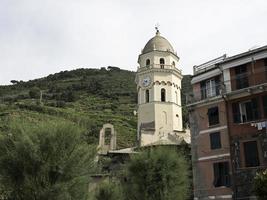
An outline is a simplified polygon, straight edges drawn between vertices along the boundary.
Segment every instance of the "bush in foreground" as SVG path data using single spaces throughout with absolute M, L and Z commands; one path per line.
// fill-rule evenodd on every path
M 257 174 L 254 180 L 254 188 L 256 195 L 259 200 L 266 200 L 267 198 L 267 169 L 263 171 L 258 173 Z
M 13 122 L 9 130 L 0 133 L 0 180 L 1 190 L 5 195 L 5 199 L 20 200 L 43 200 L 48 199 L 50 200 L 87 199 L 89 175 L 93 168 L 94 151 L 94 147 L 90 146 L 80 138 L 82 131 L 77 126 L 67 123 L 48 123 L 36 125 L 35 126 L 23 123 Z
M 173 149 L 166 147 L 156 147 L 145 151 L 133 156 L 127 167 L 127 177 L 125 193 L 125 198 L 128 200 L 142 199 L 143 200 L 184 200 L 188 198 L 188 191 L 190 186 L 188 164 L 183 154 Z

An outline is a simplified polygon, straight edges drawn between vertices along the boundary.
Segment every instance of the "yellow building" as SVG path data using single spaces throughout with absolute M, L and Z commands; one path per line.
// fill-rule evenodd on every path
M 136 76 L 136 81 L 138 93 L 138 139 L 140 146 L 143 146 L 157 144 L 179 144 L 185 135 L 183 131 L 182 122 L 181 91 L 181 84 L 182 74 L 178 67 L 179 58 L 168 40 L 161 36 L 159 31 L 157 30 L 156 35 L 148 41 L 138 58 L 139 65 Z

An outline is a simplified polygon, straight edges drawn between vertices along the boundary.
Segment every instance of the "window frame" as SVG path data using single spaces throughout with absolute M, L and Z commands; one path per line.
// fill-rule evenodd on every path
M 150 65 L 150 59 L 146 59 L 146 67 L 149 67 Z
M 161 69 L 164 69 L 165 63 L 165 59 L 164 58 L 160 58 L 160 65 Z
M 247 67 L 248 68 L 246 64 L 241 65 L 237 66 L 234 69 L 235 73 L 235 77 L 236 89 L 241 89 L 249 87 L 248 71 Z
M 261 118 L 259 103 L 259 98 L 257 97 L 254 98 L 245 100 L 245 101 L 236 102 L 232 103 L 232 110 L 233 122 L 236 123 L 244 123 L 257 120 Z M 247 111 L 249 111 L 252 113 L 247 113 Z M 250 107 L 247 107 L 247 105 L 250 105 Z
M 145 103 L 149 103 L 150 99 L 150 94 L 149 89 L 146 89 L 145 92 Z
M 214 132 L 209 134 L 210 138 L 210 148 L 211 150 L 220 149 L 222 148 L 221 141 L 221 136 L 220 132 Z
M 217 162 L 213 163 L 213 168 L 214 178 L 213 183 L 214 187 L 222 187 L 220 186 L 230 187 L 231 183 L 230 176 L 230 166 L 228 161 L 225 161 L 221 162 Z
M 256 167 L 260 166 L 260 162 L 259 153 L 258 144 L 257 140 L 253 140 L 249 141 L 243 142 L 243 146 L 244 162 L 244 166 L 247 167 Z M 254 152 L 257 153 L 253 156 L 252 157 L 252 152 L 253 152 L 251 148 L 248 147 L 249 143 L 250 143 L 251 146 L 251 144 L 255 144 L 254 148 L 255 147 L 257 147 L 253 150 L 257 150 Z
M 165 88 L 161 88 L 161 102 L 166 102 L 166 89 Z
M 215 107 L 210 107 L 208 110 L 208 114 L 207 112 L 208 118 L 209 126 L 214 126 L 220 124 L 219 109 L 219 107 L 217 106 L 213 106 Z M 214 120 L 214 117 L 210 116 L 210 112 L 211 113 L 213 112 L 217 112 L 217 116 Z M 216 109 L 216 111 L 212 111 L 212 109 Z

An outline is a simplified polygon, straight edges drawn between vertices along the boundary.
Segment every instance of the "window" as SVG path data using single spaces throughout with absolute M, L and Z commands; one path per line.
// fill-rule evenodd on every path
M 243 65 L 235 67 L 236 83 L 236 89 L 240 89 L 248 87 L 249 85 L 248 77 L 247 72 L 247 67 L 246 65 Z
M 161 101 L 164 102 L 166 101 L 166 91 L 163 87 L 161 90 Z
M 248 141 L 250 142 L 245 142 L 243 143 L 244 147 L 245 161 L 245 166 L 248 167 L 254 167 L 259 166 L 258 150 L 257 145 L 257 141 Z
M 164 69 L 165 62 L 164 58 L 160 58 L 160 65 L 161 69 Z
M 257 98 L 253 98 L 253 99 L 237 103 L 233 103 L 232 105 L 233 119 L 234 123 L 242 123 L 259 119 L 260 114 L 259 113 L 258 100 Z
M 219 124 L 219 114 L 218 107 L 212 107 L 214 108 L 209 108 L 208 111 L 209 127 L 210 126 L 214 125 Z
M 258 100 L 257 98 L 253 98 L 253 99 L 237 103 L 233 103 L 232 105 L 233 119 L 234 123 L 238 123 L 256 120 L 259 119 L 260 114 L 259 113 Z
M 176 90 L 175 93 L 175 103 L 178 104 L 178 94 Z
M 263 108 L 264 112 L 264 117 L 267 117 L 267 95 L 266 95 L 262 97 Z
M 241 123 L 241 120 L 239 107 L 239 103 L 233 103 L 232 106 L 233 120 L 234 123 Z
M 149 101 L 149 90 L 146 90 L 145 93 L 145 98 L 147 104 Z
M 216 133 L 211 133 L 210 136 L 210 145 L 211 149 L 220 149 L 221 147 L 221 143 L 220 132 L 214 132 Z
M 215 77 L 215 78 L 204 81 L 203 80 L 200 84 L 201 88 L 201 99 L 204 99 L 208 97 L 211 97 L 219 95 L 219 85 L 220 80 L 219 76 L 217 77 Z
M 206 81 L 206 93 L 207 97 L 211 97 L 216 96 L 216 93 L 215 80 L 213 79 Z
M 150 59 L 147 59 L 146 62 L 146 63 L 147 68 L 150 64 Z
M 175 62 L 173 60 L 172 65 L 173 66 L 175 67 Z
M 265 76 L 267 80 L 267 58 L 264 59 L 264 63 L 265 69 L 264 67 L 265 72 Z
M 214 179 L 213 183 L 215 187 L 225 186 L 229 187 L 230 186 L 230 182 L 229 167 L 229 163 L 227 162 L 218 162 L 220 163 L 215 163 L 213 164 L 214 174 Z

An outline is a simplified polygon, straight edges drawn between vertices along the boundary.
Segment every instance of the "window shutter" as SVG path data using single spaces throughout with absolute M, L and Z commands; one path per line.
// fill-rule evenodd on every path
M 201 99 L 205 99 L 206 97 L 206 84 L 204 81 L 200 83 L 201 89 Z
M 232 107 L 233 119 L 234 123 L 240 123 L 241 122 L 240 113 L 239 107 L 239 103 L 232 103 Z
M 220 78 L 218 75 L 215 79 L 215 83 L 216 95 L 219 95 L 220 93 L 219 89 L 220 91 Z
M 214 172 L 214 178 L 213 185 L 216 187 L 220 186 L 219 185 L 219 163 L 215 163 L 213 164 Z
M 252 104 L 252 113 L 253 119 L 259 119 L 260 113 L 259 109 L 258 108 L 258 99 L 256 98 L 254 98 L 251 100 Z

